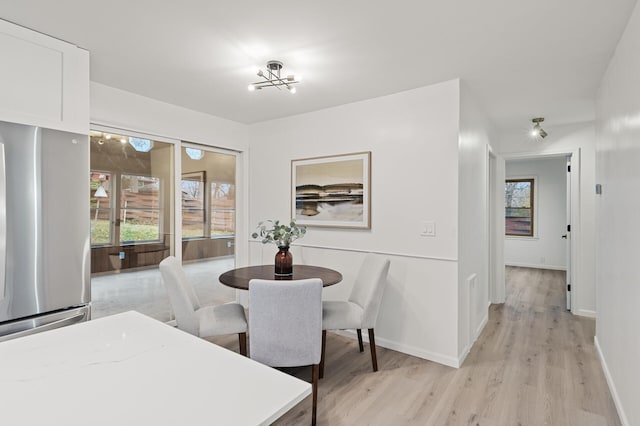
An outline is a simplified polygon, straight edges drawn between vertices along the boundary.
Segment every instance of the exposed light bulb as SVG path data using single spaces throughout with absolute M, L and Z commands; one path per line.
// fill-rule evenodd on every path
M 291 94 L 295 94 L 297 91 L 296 87 L 290 86 L 288 86 L 288 89 Z
M 539 128 L 534 128 L 530 131 L 530 135 L 533 137 L 538 137 L 540 134 L 539 130 L 537 129 Z
M 249 86 L 248 84 L 248 90 L 251 92 L 255 91 L 255 86 L 254 84 L 250 84 Z
M 110 140 L 112 136 L 110 134 L 106 134 L 105 137 L 105 139 Z
M 120 141 L 122 144 L 126 144 L 126 142 L 127 142 L 125 138 L 121 138 Z

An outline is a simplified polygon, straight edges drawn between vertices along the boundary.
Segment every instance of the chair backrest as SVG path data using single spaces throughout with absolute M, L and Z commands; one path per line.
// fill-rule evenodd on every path
M 388 272 L 390 264 L 389 260 L 383 257 L 368 252 L 361 266 L 350 296 L 349 301 L 357 304 L 363 308 L 362 328 L 375 328 L 375 324 L 384 290 L 386 286 Z
M 267 365 L 275 367 L 289 367 L 319 364 L 321 356 L 322 322 L 322 282 L 320 278 L 293 281 L 252 279 L 249 284 L 249 318 L 250 358 Z
M 200 308 L 199 302 L 194 289 L 184 273 L 181 263 L 173 256 L 169 256 L 162 261 L 159 266 L 163 281 L 167 290 L 172 307 L 175 315 L 177 326 L 180 329 L 197 336 L 199 335 L 199 321 L 195 315 L 195 311 Z

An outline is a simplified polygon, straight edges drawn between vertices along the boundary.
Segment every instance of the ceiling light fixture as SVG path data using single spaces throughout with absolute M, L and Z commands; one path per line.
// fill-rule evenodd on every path
M 299 83 L 302 79 L 298 76 L 292 75 L 288 75 L 285 77 L 281 77 L 281 71 L 283 66 L 283 62 L 272 60 L 266 63 L 267 71 L 258 70 L 256 74 L 264 79 L 264 81 L 254 82 L 248 86 L 248 91 L 260 90 L 266 87 L 276 87 L 279 91 L 283 87 L 287 89 L 290 93 L 295 94 L 297 89 L 292 85 Z
M 532 121 L 534 124 L 530 132 L 530 135 L 534 138 L 545 138 L 549 134 L 541 127 L 540 123 L 544 121 L 544 117 L 539 117 L 537 118 L 533 118 Z

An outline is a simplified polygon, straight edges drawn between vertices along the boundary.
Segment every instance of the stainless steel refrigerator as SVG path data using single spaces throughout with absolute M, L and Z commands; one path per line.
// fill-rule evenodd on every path
M 90 314 L 90 258 L 89 189 L 89 136 L 0 121 L 0 341 L 70 324 L 88 319 Z

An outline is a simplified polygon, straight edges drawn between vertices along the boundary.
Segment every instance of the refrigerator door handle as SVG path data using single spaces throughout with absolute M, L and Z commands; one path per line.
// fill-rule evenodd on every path
M 0 342 L 11 339 L 22 337 L 41 332 L 63 327 L 64 326 L 71 325 L 75 323 L 83 321 L 86 318 L 87 314 L 86 312 L 81 312 L 72 316 L 51 322 L 32 328 L 18 332 L 13 333 L 9 335 L 4 336 L 0 336 Z
M 5 148 L 4 143 L 0 143 L 0 301 L 4 299 L 6 290 L 6 249 L 7 245 L 6 212 L 6 179 L 5 156 Z

